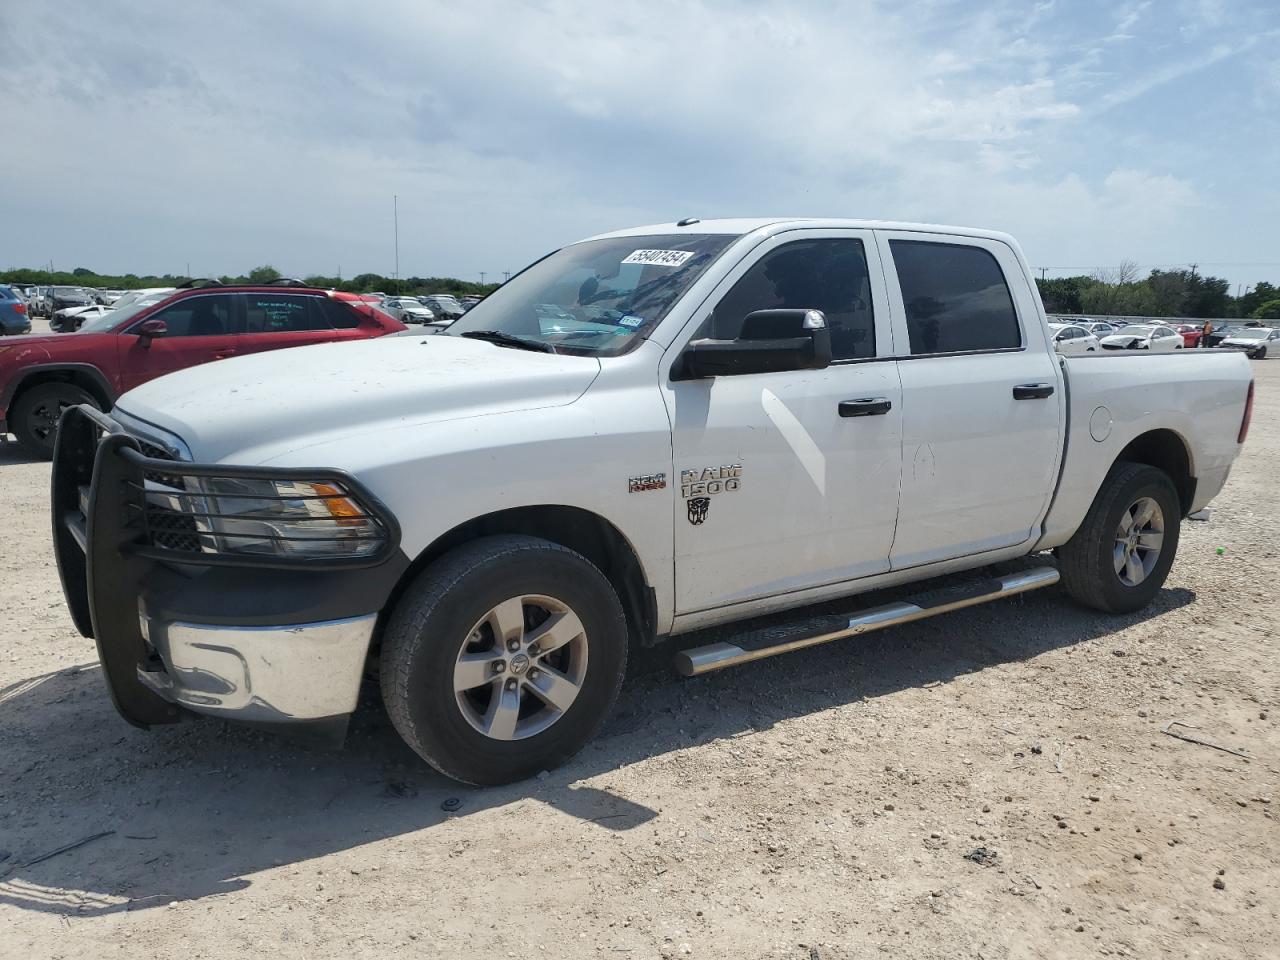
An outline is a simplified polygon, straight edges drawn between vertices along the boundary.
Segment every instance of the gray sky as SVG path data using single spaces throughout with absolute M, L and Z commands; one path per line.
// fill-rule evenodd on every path
M 392 195 L 399 194 L 401 274 L 496 277 L 565 242 L 617 227 L 695 216 L 810 215 L 925 220 L 1005 229 L 1020 237 L 1033 265 L 1087 270 L 1128 258 L 1144 266 L 1189 263 L 1238 283 L 1280 279 L 1280 5 L 1273 0 L 804 2 L 517 0 L 205 3 L 6 0 L 0 5 L 0 105 L 8 132 L 0 162 L 0 266 L 84 266 L 101 271 L 239 273 L 267 261 L 288 274 L 392 272 Z

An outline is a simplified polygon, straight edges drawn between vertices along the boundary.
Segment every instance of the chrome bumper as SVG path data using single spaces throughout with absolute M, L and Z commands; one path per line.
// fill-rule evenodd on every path
M 159 655 L 164 670 L 138 669 L 138 681 L 161 697 L 194 712 L 237 720 L 278 724 L 335 718 L 352 713 L 356 707 L 359 687 L 377 615 L 323 622 L 269 627 L 243 627 L 159 621 L 141 612 L 139 618 L 142 636 Z

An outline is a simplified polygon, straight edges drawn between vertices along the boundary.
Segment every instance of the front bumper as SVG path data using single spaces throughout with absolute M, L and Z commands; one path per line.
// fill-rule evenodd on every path
M 355 709 L 359 686 L 377 618 L 373 615 L 326 622 L 263 627 L 235 627 L 151 619 L 144 610 L 139 617 L 144 640 L 159 656 L 161 669 L 140 670 L 137 678 L 157 696 L 194 712 L 270 724 L 325 720 L 349 714 Z
M 158 514 L 151 499 L 157 480 L 177 490 L 182 477 L 218 470 L 253 470 L 188 463 L 159 443 L 129 435 L 113 419 L 90 407 L 75 407 L 64 413 L 54 458 L 52 492 L 54 545 L 64 594 L 78 630 L 95 641 L 112 702 L 127 721 L 141 727 L 178 721 L 185 711 L 266 724 L 338 724 L 340 730 L 356 704 L 364 664 L 374 638 L 378 615 L 409 563 L 398 547 L 394 521 L 387 518 L 388 548 L 384 554 L 354 562 L 290 563 L 201 554 L 191 529 L 157 520 L 182 521 L 184 517 Z

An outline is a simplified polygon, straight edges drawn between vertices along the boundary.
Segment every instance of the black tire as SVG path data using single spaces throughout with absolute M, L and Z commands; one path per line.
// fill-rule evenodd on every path
M 505 535 L 481 538 L 447 553 L 418 575 L 393 610 L 383 636 L 380 671 L 383 699 L 393 724 L 410 747 L 439 772 L 467 784 L 494 785 L 518 781 L 565 763 L 591 739 L 613 706 L 626 671 L 628 636 L 624 614 L 613 586 L 589 560 L 562 546 L 530 536 Z M 564 603 L 581 621 L 586 650 L 585 671 L 575 699 L 546 729 L 521 739 L 494 739 L 472 725 L 453 686 L 456 661 L 483 617 L 506 600 L 529 595 L 542 595 Z M 522 688 L 520 708 L 546 709 L 540 700 Z M 532 667 L 524 678 L 536 675 Z
M 1062 581 L 1069 595 L 1086 606 L 1112 613 L 1126 613 L 1138 610 L 1150 603 L 1165 581 L 1176 554 L 1181 520 L 1181 505 L 1176 489 L 1167 474 L 1152 466 L 1122 461 L 1115 465 L 1105 479 L 1080 528 L 1058 551 Z M 1123 582 L 1115 567 L 1116 536 L 1124 514 L 1142 498 L 1150 498 L 1157 503 L 1163 516 L 1163 542 L 1153 567 L 1141 582 L 1131 586 Z
M 1255 359 L 1261 360 L 1266 358 L 1267 354 L 1267 347 L 1262 347 L 1257 350 L 1254 356 Z
M 47 460 L 52 459 L 56 437 L 57 422 L 64 409 L 79 404 L 88 404 L 101 409 L 99 401 L 82 388 L 69 383 L 53 382 L 34 386 L 21 394 L 13 405 L 8 425 L 23 450 L 30 455 Z

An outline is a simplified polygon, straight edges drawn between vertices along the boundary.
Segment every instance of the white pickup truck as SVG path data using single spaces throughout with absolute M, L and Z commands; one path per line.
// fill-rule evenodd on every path
M 566 761 L 595 733 L 616 698 L 631 647 L 673 640 L 681 672 L 695 674 L 1061 582 L 1075 599 L 1106 612 L 1134 611 L 1153 599 L 1175 558 L 1180 522 L 1221 490 L 1247 431 L 1253 386 L 1245 356 L 1211 351 L 1058 357 L 1026 261 L 1012 237 L 988 231 L 868 221 L 764 220 L 683 221 L 611 233 L 565 247 L 532 264 L 439 335 L 410 335 L 256 355 L 193 368 L 127 392 L 110 414 L 74 407 L 63 417 L 53 475 L 53 518 L 62 584 L 77 627 L 96 642 L 113 701 L 126 719 L 142 727 L 194 714 L 343 732 L 363 676 L 376 671 L 392 722 L 414 750 L 445 775 L 480 785 L 520 779 Z M 1045 559 L 887 605 L 815 615 L 812 604 L 1034 555 Z

